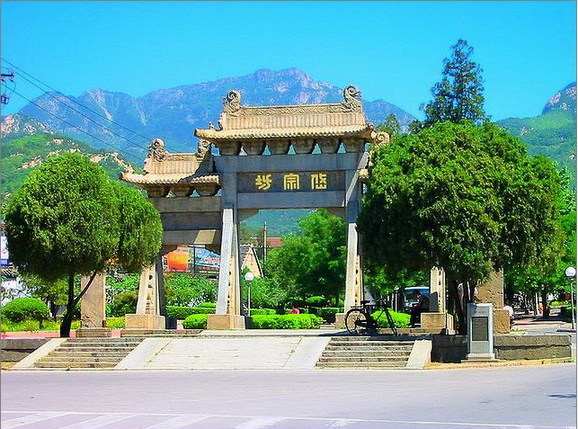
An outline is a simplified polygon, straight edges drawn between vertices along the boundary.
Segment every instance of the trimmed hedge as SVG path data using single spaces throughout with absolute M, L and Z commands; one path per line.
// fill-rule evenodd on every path
M 216 309 L 216 303 L 208 302 L 203 302 L 205 303 L 198 304 L 197 307 L 210 308 Z
M 319 326 L 324 320 L 312 314 L 288 314 L 286 315 L 257 315 L 251 317 L 253 327 L 256 329 L 314 329 L 319 328 Z
M 277 314 L 275 309 L 261 308 L 250 309 L 251 315 L 251 316 L 258 315 L 273 315 Z
M 179 320 L 183 320 L 187 318 L 187 317 L 191 315 L 202 314 L 215 314 L 215 308 L 207 307 L 187 307 L 169 306 L 166 307 L 168 317 L 173 317 Z
M 323 296 L 313 296 L 305 299 L 305 303 L 309 306 L 314 307 L 322 307 L 326 305 L 327 303 L 327 299 Z
M 339 307 L 310 307 L 309 312 L 323 318 L 326 322 L 331 323 L 335 323 L 335 315 L 340 312 L 343 313 L 343 308 Z
M 106 320 L 106 327 L 110 329 L 121 329 L 125 328 L 125 318 L 123 317 L 107 317 Z
M 396 327 L 409 327 L 410 323 L 410 315 L 405 313 L 399 313 L 389 309 L 390 316 L 391 315 L 393 320 Z M 375 320 L 377 320 L 378 327 L 383 328 L 389 328 L 389 326 L 385 312 L 381 316 Z M 381 310 L 379 310 L 371 314 L 374 319 L 381 314 Z
M 1 308 L 2 316 L 8 320 L 14 322 L 23 322 L 26 320 L 32 320 L 40 322 L 40 323 L 50 317 L 49 309 L 45 303 L 36 298 L 28 297 L 24 298 L 17 298 L 9 302 Z
M 207 314 L 192 314 L 186 318 L 183 322 L 183 327 L 186 329 L 207 329 Z

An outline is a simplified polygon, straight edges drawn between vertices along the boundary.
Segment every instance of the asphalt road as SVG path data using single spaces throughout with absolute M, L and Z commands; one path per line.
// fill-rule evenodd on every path
M 1 379 L 1 429 L 19 428 L 26 429 L 123 429 L 230 428 L 247 429 L 270 428 L 319 428 L 332 427 L 384 429 L 463 428 L 555 428 L 576 427 L 576 368 L 574 364 L 473 369 L 412 371 L 340 371 L 318 370 L 296 371 L 230 371 L 54 372 L 3 372 Z

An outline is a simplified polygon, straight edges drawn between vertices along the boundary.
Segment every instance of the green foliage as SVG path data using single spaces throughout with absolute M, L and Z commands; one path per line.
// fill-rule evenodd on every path
M 445 58 L 442 82 L 435 84 L 431 91 L 434 99 L 423 108 L 426 118 L 424 125 L 429 126 L 438 122 L 449 121 L 457 123 L 463 120 L 470 120 L 476 123 L 482 123 L 487 120 L 483 105 L 484 101 L 483 90 L 482 70 L 479 65 L 470 59 L 474 49 L 464 40 L 460 39 L 451 47 L 452 55 L 450 59 Z
M 207 325 L 207 314 L 194 314 L 187 317 L 183 322 L 183 327 L 186 329 L 206 329 Z
M 116 258 L 116 263 L 123 267 L 128 272 L 137 272 L 143 267 L 154 263 L 160 249 L 163 231 L 160 214 L 148 200 L 137 190 L 113 181 L 118 206 L 120 211 L 120 233 Z
M 32 296 L 46 302 L 50 302 L 54 305 L 62 305 L 66 303 L 67 297 L 67 283 L 61 279 L 54 281 L 46 281 L 34 275 L 22 275 L 21 279 L 25 291 Z
M 216 303 L 210 302 L 206 302 L 198 304 L 198 307 L 209 308 L 216 309 Z
M 169 306 L 166 307 L 167 312 L 167 316 L 174 317 L 179 320 L 183 320 L 187 318 L 187 317 L 191 315 L 202 314 L 215 314 L 215 307 L 187 307 Z
M 27 177 L 41 165 L 48 158 L 64 152 L 77 151 L 97 157 L 97 161 L 104 169 L 109 178 L 117 180 L 125 165 L 129 165 L 127 161 L 119 160 L 117 156 L 103 150 L 96 150 L 83 143 L 71 139 L 67 137 L 41 133 L 28 136 L 22 136 L 12 139 L 2 139 L 2 169 L 1 186 L 3 199 L 20 189 Z
M 35 275 L 50 282 L 74 274 L 89 274 L 103 269 L 109 259 L 115 254 L 119 239 L 119 222 L 118 209 L 112 183 L 101 168 L 84 157 L 73 152 L 56 157 L 49 158 L 42 166 L 32 173 L 24 184 L 13 196 L 7 204 L 5 216 L 9 248 L 11 259 L 21 273 Z
M 314 314 L 321 318 L 325 321 L 329 323 L 335 323 L 335 317 L 336 313 L 343 312 L 343 307 L 311 307 L 309 310 L 311 314 Z
M 396 327 L 400 327 L 402 328 L 410 326 L 410 315 L 405 313 L 401 313 L 390 310 L 388 310 Z M 381 309 L 372 313 L 372 317 L 375 318 L 379 328 L 388 328 L 390 327 L 385 313 L 381 314 Z
M 292 299 L 290 291 L 280 277 L 264 277 L 262 278 L 255 278 L 251 283 L 251 307 L 274 308 L 282 307 L 284 304 Z M 243 293 L 243 298 L 246 302 L 248 291 L 248 286 L 244 278 L 241 278 Z
M 394 138 L 391 143 L 376 150 L 368 188 L 359 222 L 360 229 L 364 232 L 365 254 L 373 266 L 384 265 L 394 273 L 403 270 L 427 272 L 433 266 L 444 267 L 452 289 L 462 282 L 471 288 L 488 278 L 490 271 L 502 268 L 509 270 L 514 267 L 530 266 L 549 271 L 561 246 L 561 236 L 558 222 L 561 196 L 560 176 L 552 162 L 542 157 L 529 157 L 521 143 L 498 126 L 488 123 L 481 126 L 445 122 L 436 124 L 418 133 Z M 466 301 L 471 297 L 466 289 Z
M 115 317 L 121 317 L 127 314 L 135 314 L 137 305 L 138 297 L 138 291 L 127 291 L 119 293 L 115 296 L 112 303 L 110 307 L 110 316 Z
M 377 131 L 384 131 L 388 133 L 392 137 L 400 133 L 401 126 L 395 114 L 391 113 L 386 119 L 385 122 L 377 127 Z
M 29 331 L 33 332 L 42 331 L 58 331 L 60 327 L 60 322 L 50 321 L 44 321 L 41 323 L 37 321 L 32 320 L 28 320 L 23 322 L 11 322 L 6 319 L 3 319 L 1 329 L 2 332 L 18 332 Z M 72 322 L 72 329 L 76 329 L 80 328 L 80 323 L 79 319 Z
M 106 327 L 110 329 L 121 329 L 125 328 L 125 318 L 123 317 L 108 317 L 106 320 Z
M 2 316 L 8 320 L 14 322 L 23 322 L 29 320 L 41 322 L 49 318 L 49 309 L 41 300 L 34 298 L 17 298 L 5 304 L 2 308 Z
M 165 273 L 164 278 L 166 293 L 166 299 L 167 305 L 187 307 L 185 306 L 195 306 L 201 303 L 208 302 L 215 302 L 216 298 L 218 285 L 214 280 L 198 277 L 194 277 L 189 274 L 181 273 Z
M 250 312 L 251 316 L 260 315 L 273 315 L 277 314 L 276 310 L 275 309 L 261 308 L 251 308 Z
M 518 137 L 527 145 L 529 153 L 543 155 L 554 159 L 558 164 L 560 168 L 566 168 L 569 172 L 571 176 L 571 185 L 572 189 L 576 189 L 576 164 L 575 157 L 571 156 L 576 153 L 576 115 L 572 112 L 564 110 L 554 110 L 539 116 L 531 118 L 509 118 L 497 122 L 497 124 L 504 128 L 513 135 Z
M 318 307 L 322 307 L 327 304 L 327 299 L 323 296 L 312 296 L 305 299 L 305 303 L 310 306 Z
M 311 314 L 289 314 L 287 315 L 256 315 L 251 317 L 252 322 L 254 329 L 314 329 L 319 328 L 319 325 L 324 321 L 321 318 Z
M 265 265 L 265 271 L 269 277 L 286 291 L 286 300 L 302 301 L 308 296 L 322 294 L 333 298 L 337 301 L 345 282 L 345 255 L 346 249 L 345 242 L 346 228 L 343 219 L 330 214 L 325 210 L 318 210 L 300 220 L 300 225 L 303 231 L 302 235 L 284 237 L 282 247 L 270 250 L 268 259 Z

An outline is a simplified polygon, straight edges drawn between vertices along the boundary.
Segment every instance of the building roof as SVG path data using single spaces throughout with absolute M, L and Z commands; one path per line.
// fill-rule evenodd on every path
M 219 129 L 215 129 L 211 124 L 208 129 L 195 129 L 195 136 L 211 141 L 238 139 L 258 139 L 326 137 L 359 136 L 370 139 L 374 127 L 365 117 L 359 92 L 355 87 L 349 86 L 343 91 L 344 101 L 339 103 L 300 105 L 262 106 L 253 107 L 241 106 L 241 94 L 237 91 L 230 91 L 224 100 L 224 107 L 219 122 Z
M 219 175 L 213 174 L 199 176 L 195 176 L 186 173 L 148 174 L 143 175 L 130 172 L 121 172 L 121 180 L 137 185 L 170 185 L 181 184 L 186 185 L 191 184 L 215 184 L 220 185 L 220 179 Z

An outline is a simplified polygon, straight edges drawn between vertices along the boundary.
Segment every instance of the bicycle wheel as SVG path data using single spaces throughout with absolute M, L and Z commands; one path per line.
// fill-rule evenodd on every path
M 367 315 L 362 310 L 353 308 L 349 310 L 346 314 L 345 321 L 345 325 L 348 332 L 352 335 L 360 335 L 364 333 L 367 327 L 368 322 L 367 319 Z

